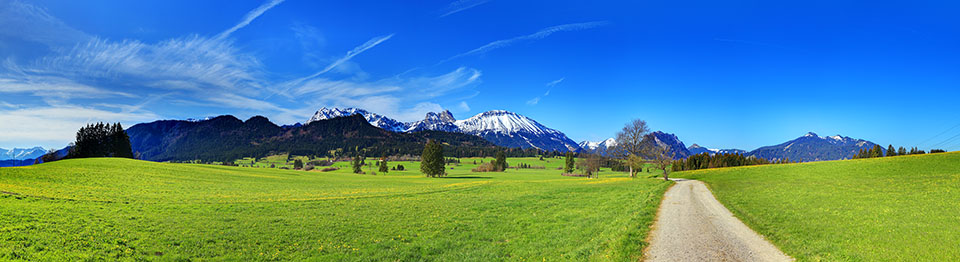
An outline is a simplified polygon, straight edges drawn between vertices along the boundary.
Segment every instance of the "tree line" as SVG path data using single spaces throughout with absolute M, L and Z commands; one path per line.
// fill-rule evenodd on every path
M 874 145 L 874 147 L 869 149 L 860 149 L 858 153 L 853 156 L 853 159 L 873 158 L 880 157 L 884 157 L 905 155 L 926 154 L 925 150 L 921 150 L 916 147 L 911 148 L 909 151 L 902 146 L 895 150 L 891 143 L 886 150 L 886 153 L 880 145 Z M 929 153 L 941 153 L 947 151 L 940 149 L 932 149 Z
M 40 157 L 45 162 L 50 162 L 62 159 L 78 158 L 107 157 L 135 158 L 131 148 L 129 138 L 120 123 L 112 124 L 99 122 L 95 124 L 89 124 L 80 128 L 76 134 L 76 139 L 68 148 L 66 155 L 58 156 L 56 150 Z
M 713 168 L 744 166 L 755 165 L 778 164 L 792 163 L 790 159 L 785 158 L 772 161 L 762 158 L 752 156 L 748 157 L 738 153 L 728 153 L 718 154 L 700 153 L 684 159 L 679 159 L 672 162 L 671 169 L 674 171 L 680 171 Z

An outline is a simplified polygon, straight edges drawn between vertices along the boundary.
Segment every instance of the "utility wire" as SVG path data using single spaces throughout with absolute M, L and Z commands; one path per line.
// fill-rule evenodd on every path
M 930 141 L 952 130 L 957 127 L 960 127 L 960 124 L 958 124 L 934 136 L 927 139 L 922 142 L 919 143 L 915 146 L 921 146 Z

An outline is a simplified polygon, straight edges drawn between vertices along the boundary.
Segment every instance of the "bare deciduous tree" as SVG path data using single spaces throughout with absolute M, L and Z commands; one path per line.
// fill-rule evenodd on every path
M 665 145 L 660 145 L 651 135 L 650 140 L 644 150 L 644 154 L 648 157 L 651 158 L 655 168 L 662 170 L 664 179 L 669 181 L 669 174 L 670 170 L 668 168 L 672 164 L 673 158 L 669 148 Z
M 601 160 L 598 154 L 590 154 L 585 158 L 581 158 L 577 160 L 577 169 L 580 169 L 583 173 L 589 177 L 598 178 L 599 176 L 599 172 L 601 165 Z
M 644 156 L 644 149 L 643 138 L 649 133 L 649 129 L 645 120 L 635 119 L 623 126 L 623 129 L 616 134 L 616 140 L 617 144 L 613 149 L 611 156 L 622 159 L 630 160 L 628 164 L 629 168 L 630 176 L 634 178 L 635 174 L 633 167 L 638 157 Z

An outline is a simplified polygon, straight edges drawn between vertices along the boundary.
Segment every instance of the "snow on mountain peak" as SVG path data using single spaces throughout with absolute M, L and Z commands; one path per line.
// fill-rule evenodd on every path
M 820 137 L 815 133 L 813 132 L 809 132 L 802 137 Z
M 404 131 L 408 128 L 408 124 L 400 122 L 396 120 L 361 109 L 357 108 L 334 108 L 330 109 L 323 107 L 314 114 L 305 124 L 309 124 L 312 122 L 357 114 L 361 115 L 372 125 L 389 131 L 398 132 Z
M 509 133 L 527 133 L 539 135 L 546 134 L 554 134 L 560 132 L 548 128 L 529 118 L 512 112 L 501 110 L 493 110 L 481 113 L 467 119 L 454 121 L 456 125 L 465 132 L 470 133 L 493 132 L 506 134 Z
M 519 114 L 503 110 L 493 110 L 481 113 L 465 120 L 456 120 L 451 112 L 447 110 L 427 113 L 423 120 L 405 123 L 361 109 L 353 108 L 335 108 L 329 109 L 325 107 L 317 111 L 307 124 L 316 121 L 338 117 L 360 114 L 366 118 L 369 123 L 386 130 L 396 132 L 415 132 L 425 130 L 432 130 L 462 133 L 480 136 L 498 145 L 512 147 L 533 147 L 545 150 L 575 151 L 580 148 L 561 132 L 544 126 L 534 120 Z

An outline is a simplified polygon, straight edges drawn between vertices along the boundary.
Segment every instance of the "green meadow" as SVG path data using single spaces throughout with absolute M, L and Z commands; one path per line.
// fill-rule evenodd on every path
M 391 167 L 402 163 L 407 170 L 370 175 L 376 167 L 365 167 L 366 175 L 352 174 L 345 163 L 336 163 L 342 169 L 329 172 L 190 164 L 158 163 L 125 159 L 94 158 L 66 160 L 32 166 L 0 169 L 0 260 L 231 260 L 414 261 L 431 260 L 454 261 L 621 261 L 638 259 L 661 198 L 670 183 L 655 179 L 630 179 L 624 173 L 602 172 L 599 179 L 559 176 L 563 159 L 507 159 L 512 164 L 524 162 L 544 169 L 511 169 L 503 173 L 470 173 L 474 159 L 463 159 L 462 164 L 448 166 L 449 177 L 428 179 L 419 173 L 419 162 L 390 162 Z M 263 161 L 286 164 L 286 158 L 276 157 Z
M 801 261 L 960 261 L 960 152 L 836 161 L 684 171 L 675 175 L 705 181 L 719 200 L 746 224 L 770 240 L 783 251 Z

